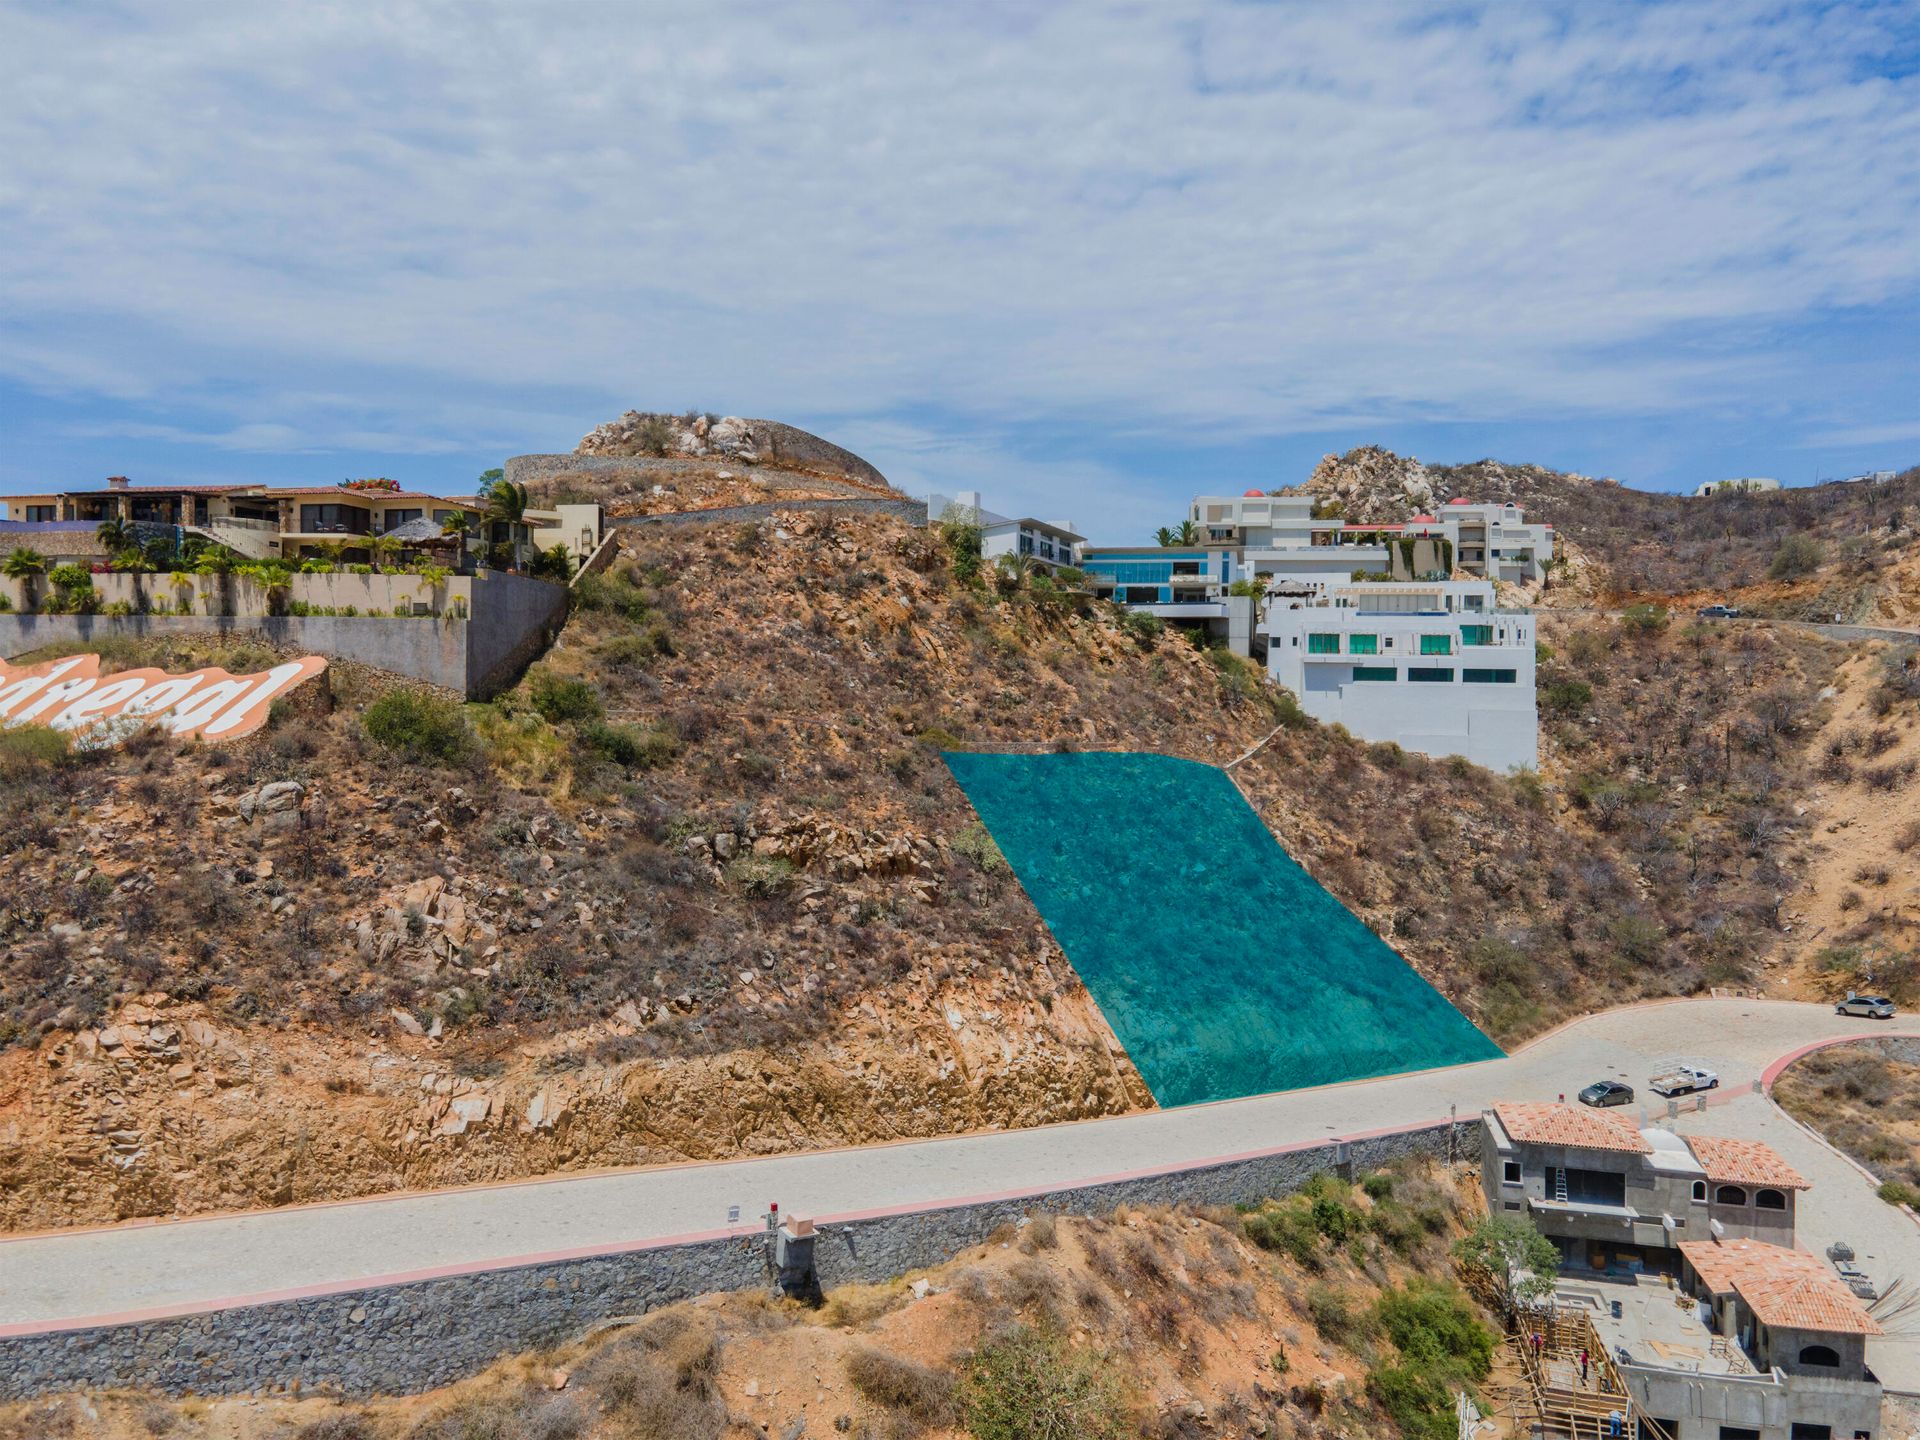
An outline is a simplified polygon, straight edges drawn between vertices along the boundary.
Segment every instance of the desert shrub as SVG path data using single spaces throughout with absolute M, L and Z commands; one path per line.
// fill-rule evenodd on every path
M 1824 558 L 1824 549 L 1819 541 L 1810 536 L 1797 534 L 1786 537 L 1776 550 L 1768 568 L 1768 577 L 1777 580 L 1791 580 L 1811 574 L 1819 568 Z
M 1622 614 L 1621 622 L 1624 629 L 1630 634 L 1645 637 L 1656 635 L 1667 629 L 1671 616 L 1665 606 L 1643 602 L 1629 606 Z
M 599 718 L 603 713 L 603 706 L 597 689 L 582 679 L 562 676 L 543 666 L 536 666 L 527 677 L 528 698 L 536 711 L 550 723 L 576 722 Z
M 475 737 L 457 703 L 425 691 L 396 689 L 370 703 L 361 720 L 368 737 L 383 747 L 416 760 L 451 766 L 467 761 L 474 753 Z
M 846 1363 L 849 1378 L 856 1391 L 869 1402 L 905 1414 L 925 1425 L 945 1424 L 951 1419 L 954 1403 L 954 1383 L 951 1377 L 915 1361 L 863 1345 L 849 1353 Z
M 1240 1217 L 1243 1231 L 1253 1243 L 1263 1249 L 1285 1254 L 1304 1267 L 1318 1269 L 1321 1262 L 1319 1252 L 1320 1232 L 1315 1225 L 1310 1204 L 1301 1197 L 1290 1197 L 1286 1202 L 1271 1202 Z
M 647 621 L 652 610 L 647 592 L 626 575 L 615 571 L 605 571 L 581 577 L 573 589 L 574 605 L 583 610 L 603 612 L 620 616 L 637 623 Z
M 1877 1195 L 1884 1201 L 1890 1204 L 1912 1208 L 1920 1208 L 1920 1192 L 1915 1187 L 1899 1181 L 1888 1181 L 1878 1186 Z
M 1396 1364 L 1372 1368 L 1367 1375 L 1367 1392 L 1394 1423 L 1404 1440 L 1455 1440 L 1458 1430 L 1452 1393 L 1445 1381 L 1428 1370 L 1414 1365 Z
M 970 861 L 982 871 L 991 873 L 1005 870 L 1007 866 L 1004 856 L 984 824 L 975 819 L 962 829 L 950 842 L 952 850 Z
M 306 1423 L 293 1432 L 293 1440 L 378 1440 L 378 1433 L 369 1417 L 363 1414 L 345 1412 L 322 1417 Z
M 1453 1401 L 1455 1391 L 1487 1376 L 1496 1336 L 1478 1317 L 1466 1296 L 1451 1285 L 1416 1280 L 1405 1288 L 1386 1291 L 1374 1304 L 1373 1319 L 1399 1353 L 1398 1363 L 1373 1367 L 1368 1376 L 1368 1392 L 1409 1440 L 1454 1440 L 1457 1430 Z
M 1051 1333 L 1022 1325 L 983 1346 L 967 1361 L 961 1391 L 967 1427 L 977 1440 L 1118 1440 L 1129 1432 L 1130 1407 L 1120 1379 L 1107 1356 L 1090 1348 L 1068 1349 Z
M 636 632 L 613 636 L 596 646 L 594 656 L 604 664 L 614 668 L 637 669 L 662 656 L 669 656 L 675 653 L 671 629 L 663 620 L 656 618 L 647 622 Z
M 668 763 L 678 751 L 678 741 L 672 734 L 660 729 L 596 720 L 578 726 L 576 733 L 579 743 L 592 753 L 630 769 L 650 769 Z
M 1331 1286 L 1318 1285 L 1309 1290 L 1306 1299 L 1307 1313 L 1317 1333 L 1330 1343 L 1349 1349 L 1358 1348 L 1370 1338 L 1376 1327 L 1371 1312 L 1357 1308 L 1346 1295 Z
M 1127 610 L 1120 617 L 1120 626 L 1123 632 L 1144 645 L 1150 645 L 1159 637 L 1164 627 L 1159 617 L 1145 610 Z
M 729 882 L 749 896 L 768 897 L 784 893 L 792 883 L 795 871 L 793 864 L 782 856 L 741 855 L 728 865 L 726 875 Z
M 1591 704 L 1593 696 L 1592 686 L 1587 682 L 1569 677 L 1552 680 L 1540 690 L 1540 706 L 1550 715 L 1565 718 L 1577 715 Z
M 0 783 L 16 783 L 68 764 L 74 757 L 67 735 L 43 726 L 23 726 L 16 729 L 0 730 Z

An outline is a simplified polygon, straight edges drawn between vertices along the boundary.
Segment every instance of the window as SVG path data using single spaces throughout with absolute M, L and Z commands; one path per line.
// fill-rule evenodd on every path
M 1740 1186 L 1723 1185 L 1716 1190 L 1715 1199 L 1717 1204 L 1744 1207 L 1748 1202 L 1747 1192 Z
M 1452 655 L 1452 636 L 1424 634 L 1420 638 L 1420 655 Z
M 1127 587 L 1124 592 L 1125 602 L 1131 604 L 1156 604 L 1160 602 L 1160 593 L 1158 587 Z
M 1473 624 L 1461 626 L 1461 637 L 1463 645 L 1483 646 L 1492 644 L 1493 626 L 1484 624 Z
M 1692 1200 L 1696 1203 L 1706 1203 L 1708 1199 L 1708 1191 L 1707 1182 L 1703 1180 L 1693 1182 L 1692 1189 Z
M 1719 1440 L 1760 1440 L 1760 1433 L 1759 1429 L 1722 1425 L 1719 1428 Z
M 1798 1359 L 1800 1364 L 1813 1366 L 1838 1367 L 1841 1362 L 1837 1353 L 1832 1347 L 1815 1344 L 1801 1348 Z M 1801 1428 L 1795 1425 L 1796 1432 Z
M 1504 1163 L 1503 1172 L 1503 1184 L 1516 1185 L 1522 1183 L 1521 1165 L 1517 1162 L 1509 1161 Z
M 1397 672 L 1394 666 L 1382 666 L 1356 665 L 1353 670 L 1353 680 L 1357 682 L 1393 682 L 1397 680 Z
M 1791 1425 L 1790 1440 L 1831 1440 L 1832 1431 L 1829 1425 L 1796 1422 Z
M 1308 638 L 1308 653 L 1330 655 L 1339 653 L 1339 635 L 1335 633 L 1309 633 Z
M 1414 682 L 1451 683 L 1454 678 L 1454 669 L 1443 667 L 1408 667 L 1407 679 Z
M 1517 682 L 1517 670 L 1509 668 L 1494 669 L 1478 668 L 1466 668 L 1462 674 L 1466 683 L 1475 684 L 1512 684 Z
M 28 522 L 39 523 L 54 522 L 57 518 L 57 507 L 50 505 L 29 505 L 25 507 L 26 513 L 25 517 Z
M 1756 1208 L 1783 1211 L 1787 1208 L 1786 1196 L 1782 1191 L 1774 1189 L 1761 1189 L 1756 1193 L 1754 1201 Z
M 1348 635 L 1348 653 L 1355 655 L 1375 655 L 1379 654 L 1378 636 L 1374 634 L 1355 634 Z
M 364 534 L 370 531 L 370 515 L 366 509 L 356 506 L 337 504 L 302 504 L 300 508 L 299 530 L 304 533 L 345 533 Z
M 385 511 L 383 523 L 385 529 L 389 531 L 423 517 L 423 510 L 416 508 L 390 508 Z

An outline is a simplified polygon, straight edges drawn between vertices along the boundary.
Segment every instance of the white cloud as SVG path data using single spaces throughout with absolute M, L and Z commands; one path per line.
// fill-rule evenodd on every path
M 1910 300 L 1920 283 L 1920 78 L 1872 75 L 1899 13 L 1716 0 L 1661 6 L 1489 6 L 1428 23 L 1424 8 L 1214 5 L 912 6 L 451 6 L 269 7 L 209 2 L 106 27 L 96 11 L 14 7 L 0 21 L 0 368 L 35 385 L 230 413 L 232 426 L 177 426 L 179 443 L 262 450 L 364 439 L 389 449 L 470 444 L 482 393 L 867 420 L 936 406 L 1002 435 L 1035 422 L 1227 439 L 1321 428 L 1342 417 L 1501 419 L 1689 410 L 1741 396 L 1760 370 L 1747 337 L 1828 310 Z M 936 452 L 898 451 L 930 473 L 970 463 L 949 438 Z M 559 435 L 517 434 L 510 449 L 568 443 L 590 413 Z M 570 415 L 575 403 L 506 402 L 502 412 Z

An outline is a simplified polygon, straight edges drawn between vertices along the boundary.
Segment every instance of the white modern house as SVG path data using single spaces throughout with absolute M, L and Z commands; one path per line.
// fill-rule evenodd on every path
M 1270 577 L 1274 587 L 1305 594 L 1319 593 L 1328 583 L 1348 580 L 1354 571 L 1393 573 L 1400 578 L 1415 578 L 1412 548 L 1418 541 L 1441 542 L 1446 563 L 1439 568 L 1491 579 L 1533 584 L 1544 577 L 1555 546 L 1552 525 L 1526 521 L 1522 507 L 1512 503 L 1475 503 L 1462 497 L 1403 523 L 1353 523 L 1338 517 L 1314 517 L 1315 498 L 1309 495 L 1271 495 L 1251 489 L 1241 496 L 1197 496 L 1190 504 L 1189 517 L 1205 542 L 1238 545 L 1248 573 Z
M 1500 772 L 1530 769 L 1538 764 L 1538 723 L 1535 702 L 1535 622 L 1531 613 L 1498 607 L 1491 580 L 1348 581 L 1311 596 L 1269 595 L 1264 622 L 1269 676 L 1295 694 L 1308 714 L 1370 741 L 1388 741 L 1431 757 L 1458 755 Z
M 1028 517 L 1009 517 L 986 510 L 979 491 L 962 491 L 952 497 L 936 493 L 927 495 L 927 522 L 935 526 L 952 514 L 966 515 L 982 528 L 982 558 L 990 565 L 1003 556 L 1021 555 L 1042 566 L 1055 569 L 1076 566 L 1086 537 L 1075 532 L 1069 523 Z

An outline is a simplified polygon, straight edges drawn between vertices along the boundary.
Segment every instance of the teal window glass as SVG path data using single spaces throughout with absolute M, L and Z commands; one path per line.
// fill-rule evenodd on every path
M 1355 655 L 1375 655 L 1379 653 L 1379 637 L 1374 634 L 1361 634 L 1355 633 L 1348 636 L 1348 653 Z
M 1502 668 L 1496 669 L 1468 668 L 1462 673 L 1466 683 L 1489 684 L 1512 684 L 1517 682 L 1517 673 L 1515 669 Z
M 1489 625 L 1474 624 L 1461 626 L 1461 636 L 1463 645 L 1485 646 L 1493 643 L 1493 627 Z
M 1420 655 L 1452 655 L 1452 637 L 1448 635 L 1423 634 L 1420 638 Z
M 1335 633 L 1309 633 L 1308 638 L 1308 654 L 1339 654 L 1339 635 Z
M 1407 678 L 1410 682 L 1451 683 L 1454 678 L 1454 670 L 1450 667 L 1408 667 Z
M 1396 666 L 1388 665 L 1380 666 L 1356 665 L 1353 671 L 1353 679 L 1357 682 L 1394 682 L 1397 678 Z

